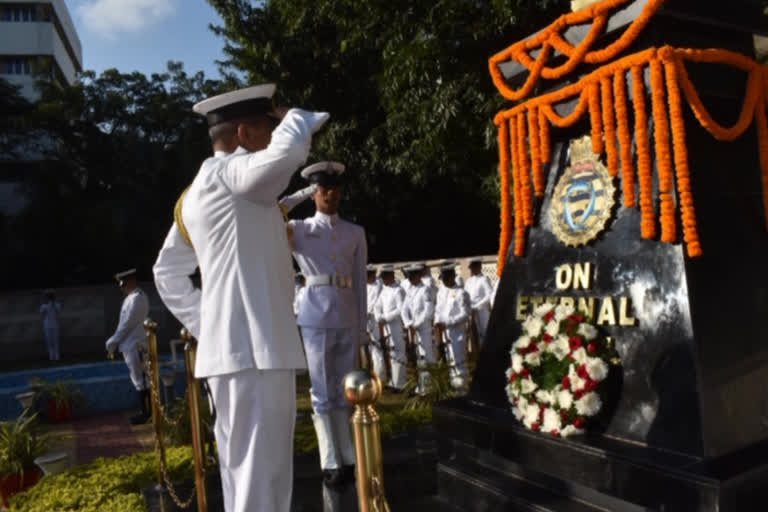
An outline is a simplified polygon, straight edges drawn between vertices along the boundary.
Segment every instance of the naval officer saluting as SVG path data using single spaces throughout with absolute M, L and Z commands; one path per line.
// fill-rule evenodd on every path
M 301 329 L 311 382 L 310 394 L 314 412 L 313 420 L 318 440 L 321 463 L 325 481 L 333 486 L 353 478 L 355 455 L 350 428 L 350 406 L 343 394 L 342 378 L 355 368 L 359 345 L 368 342 L 366 327 L 367 313 L 366 269 L 367 251 L 365 232 L 362 227 L 340 218 L 338 212 L 341 196 L 341 176 L 345 169 L 343 164 L 336 162 L 320 162 L 304 169 L 300 175 L 318 187 L 312 196 L 316 207 L 315 216 L 305 219 L 291 221 L 293 254 L 306 279 L 307 290 L 298 313 L 297 322 Z
M 326 121 L 329 114 L 292 109 L 274 109 L 271 99 L 276 86 L 268 84 L 225 93 L 194 105 L 194 111 L 206 116 L 215 154 L 203 162 L 199 172 L 177 205 L 174 222 L 154 266 L 155 282 L 165 305 L 199 341 L 194 376 L 207 379 L 217 412 L 214 430 L 218 449 L 225 510 L 229 512 L 289 512 L 291 503 L 293 471 L 293 434 L 296 414 L 295 391 L 295 371 L 306 367 L 292 308 L 294 276 L 285 224 L 276 198 L 287 186 L 293 173 L 306 161 L 313 135 Z M 189 277 L 199 266 L 203 290 L 196 289 Z

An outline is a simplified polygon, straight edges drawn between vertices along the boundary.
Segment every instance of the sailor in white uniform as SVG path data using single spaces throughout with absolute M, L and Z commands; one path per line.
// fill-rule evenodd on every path
M 343 395 L 342 380 L 347 373 L 355 369 L 359 345 L 368 342 L 366 276 L 367 246 L 365 232 L 362 227 L 340 218 L 338 214 L 344 165 L 337 162 L 321 162 L 305 168 L 300 175 L 318 187 L 313 196 L 316 208 L 315 216 L 290 222 L 294 257 L 306 277 L 307 291 L 297 318 L 302 334 L 311 382 L 310 394 L 314 413 L 313 420 L 318 440 L 321 463 L 325 481 L 332 486 L 352 480 L 354 474 L 355 452 L 350 429 L 350 405 Z
M 174 222 L 154 266 L 155 282 L 165 305 L 198 340 L 195 376 L 207 379 L 217 412 L 215 428 L 225 512 L 289 512 L 291 505 L 293 474 L 293 436 L 296 413 L 295 372 L 306 365 L 292 308 L 294 276 L 285 222 L 276 200 L 309 153 L 313 135 L 327 120 L 329 114 L 273 107 L 274 84 L 266 84 L 216 96 L 194 105 L 195 112 L 206 116 L 215 154 L 204 161 L 197 175 L 177 205 Z M 195 288 L 189 276 L 199 267 L 203 289 Z
M 145 354 L 147 349 L 145 332 L 143 324 L 149 313 L 149 304 L 146 294 L 138 287 L 136 279 L 136 269 L 131 269 L 114 275 L 118 282 L 120 289 L 125 296 L 121 308 L 118 326 L 114 333 L 106 342 L 106 349 L 112 359 L 115 351 L 121 352 L 128 368 L 131 381 L 139 395 L 141 413 L 129 419 L 132 424 L 145 423 L 151 415 L 150 392 L 144 366 Z
M 385 337 L 381 344 L 386 344 L 391 370 L 391 374 L 388 386 L 390 390 L 397 393 L 402 392 L 406 382 L 407 362 L 405 341 L 403 335 L 403 326 L 401 317 L 402 309 L 405 299 L 405 291 L 395 282 L 394 273 L 394 267 L 390 265 L 382 265 L 380 272 L 383 285 L 382 289 L 374 308 L 375 319 Z
M 417 264 L 410 264 L 403 269 L 406 273 L 411 284 L 408 290 L 402 309 L 401 316 L 405 329 L 407 329 L 412 342 L 416 344 L 417 356 L 417 366 L 422 369 L 419 374 L 419 385 L 417 389 L 417 393 L 425 393 L 428 385 L 429 373 L 424 369 L 428 365 L 434 365 L 436 361 L 436 353 L 433 341 L 432 330 L 432 324 L 434 312 L 434 303 L 430 289 L 422 281 L 423 265 Z
M 438 293 L 434 322 L 443 338 L 440 342 L 446 344 L 446 353 L 447 361 L 451 369 L 451 383 L 454 388 L 461 389 L 465 387 L 468 373 L 466 362 L 468 321 L 470 317 L 470 303 L 468 293 L 455 283 L 455 262 L 446 262 L 441 267 L 441 279 L 443 284 Z
M 387 367 L 385 363 L 385 354 L 381 346 L 382 341 L 380 330 L 374 314 L 374 308 L 382 288 L 382 282 L 377 277 L 376 265 L 367 265 L 367 283 L 366 287 L 367 293 L 367 321 L 366 328 L 370 341 L 368 345 L 373 370 L 379 377 L 383 383 L 388 383 Z
M 59 315 L 63 305 L 57 300 L 54 289 L 47 289 L 44 293 L 47 301 L 40 306 L 40 312 L 43 322 L 43 330 L 44 338 L 50 361 L 56 361 L 60 359 L 59 332 Z
M 482 272 L 482 260 L 478 258 L 470 259 L 469 266 L 472 275 L 467 279 L 464 289 L 468 292 L 471 301 L 472 317 L 477 329 L 478 337 L 478 342 L 481 347 L 484 341 L 491 310 L 491 302 L 494 295 L 494 291 L 488 278 Z

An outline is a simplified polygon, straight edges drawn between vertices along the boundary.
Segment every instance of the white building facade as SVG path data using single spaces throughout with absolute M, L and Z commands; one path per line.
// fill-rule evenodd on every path
M 0 0 L 0 77 L 10 83 L 21 86 L 21 94 L 32 102 L 40 97 L 34 83 L 39 78 L 49 78 L 63 84 L 73 85 L 77 79 L 77 74 L 82 71 L 82 46 L 64 0 L 53 0 L 45 2 L 30 0 Z

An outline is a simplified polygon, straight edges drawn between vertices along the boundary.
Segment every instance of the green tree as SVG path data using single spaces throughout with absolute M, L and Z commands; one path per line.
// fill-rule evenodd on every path
M 554 8 L 568 5 L 567 1 L 436 0 L 417 2 L 406 0 L 270 0 L 255 2 L 244 0 L 208 0 L 224 19 L 224 25 L 213 29 L 226 40 L 224 69 L 245 72 L 248 82 L 276 81 L 282 103 L 331 111 L 332 123 L 315 145 L 313 158 L 341 159 L 352 171 L 348 178 L 345 215 L 367 226 L 372 261 L 495 251 L 497 231 L 495 130 L 491 120 L 501 103 L 488 74 L 487 57 L 554 17 Z

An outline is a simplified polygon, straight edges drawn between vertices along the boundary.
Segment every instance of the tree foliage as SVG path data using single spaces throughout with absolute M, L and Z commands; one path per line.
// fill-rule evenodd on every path
M 495 251 L 497 231 L 495 132 L 491 120 L 501 103 L 488 74 L 487 57 L 542 25 L 568 5 L 568 1 L 434 0 L 415 2 L 408 0 L 208 0 L 224 19 L 224 25 L 213 29 L 226 40 L 224 69 L 246 73 L 248 82 L 276 81 L 281 102 L 330 112 L 333 120 L 314 148 L 313 159 L 338 159 L 350 167 L 344 215 L 366 226 L 372 261 L 448 256 Z

